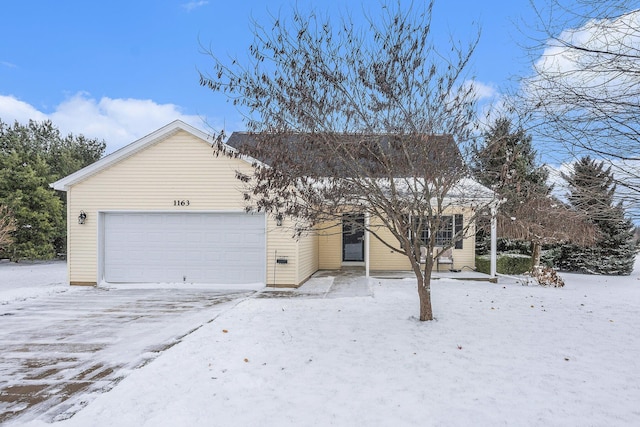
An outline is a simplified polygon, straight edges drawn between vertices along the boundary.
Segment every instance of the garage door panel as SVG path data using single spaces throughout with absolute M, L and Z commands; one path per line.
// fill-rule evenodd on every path
M 216 283 L 231 284 L 265 282 L 265 216 L 240 213 L 104 213 L 104 277 L 107 282 L 183 282 Z

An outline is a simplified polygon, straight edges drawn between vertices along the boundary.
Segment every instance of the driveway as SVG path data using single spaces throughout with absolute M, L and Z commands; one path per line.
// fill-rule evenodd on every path
M 164 350 L 178 343 L 184 337 L 253 293 L 252 291 L 225 291 L 202 289 L 109 289 L 89 287 L 85 288 L 72 287 L 67 292 L 44 295 L 29 299 L 12 301 L 0 306 L 0 424 L 11 421 L 24 422 L 37 418 L 46 422 L 69 418 L 98 394 L 111 389 L 132 370 L 145 365 L 155 358 Z

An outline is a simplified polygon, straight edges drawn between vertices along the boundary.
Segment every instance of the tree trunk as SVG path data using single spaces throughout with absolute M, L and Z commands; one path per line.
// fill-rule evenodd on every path
M 531 244 L 532 249 L 531 252 L 532 252 L 531 259 L 531 273 L 533 274 L 540 265 L 541 255 L 541 244 L 535 241 L 532 241 Z
M 431 301 L 431 290 L 430 286 L 431 272 L 434 264 L 433 255 L 433 248 L 427 248 L 425 259 L 424 271 L 421 268 L 421 257 L 419 244 L 412 247 L 415 243 L 406 239 L 401 241 L 401 243 L 408 256 L 411 266 L 417 280 L 420 310 L 419 321 L 428 321 L 433 320 L 433 313 Z
M 424 269 L 424 273 L 420 269 L 419 263 L 414 269 L 417 279 L 420 310 L 420 314 L 419 321 L 428 321 L 433 320 L 433 313 L 431 301 L 431 290 L 430 285 L 431 273 L 433 262 L 430 258 L 430 254 L 428 254 Z
M 426 278 L 422 280 L 422 284 L 418 283 L 418 289 L 420 308 L 420 321 L 428 321 L 433 320 L 433 312 L 432 310 L 431 299 L 430 278 Z

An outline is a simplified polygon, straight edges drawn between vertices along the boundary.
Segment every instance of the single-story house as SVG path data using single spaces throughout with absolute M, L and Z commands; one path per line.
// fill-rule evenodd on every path
M 343 223 L 330 224 L 330 230 L 294 237 L 285 219 L 277 219 L 263 213 L 246 213 L 241 182 L 236 179 L 236 170 L 249 174 L 252 168 L 250 159 L 214 156 L 208 134 L 180 121 L 175 121 L 51 185 L 54 189 L 67 192 L 67 253 L 69 282 L 73 285 L 94 285 L 102 283 L 155 283 L 170 282 L 232 284 L 263 283 L 269 286 L 299 286 L 318 270 L 360 265 L 376 270 L 408 270 L 409 261 L 363 231 L 354 232 L 348 226 L 354 222 L 353 216 Z M 475 267 L 475 245 L 472 237 L 454 246 L 454 268 Z M 462 206 L 450 215 L 452 233 L 470 216 L 471 206 Z M 356 213 L 355 221 L 365 221 L 364 216 Z

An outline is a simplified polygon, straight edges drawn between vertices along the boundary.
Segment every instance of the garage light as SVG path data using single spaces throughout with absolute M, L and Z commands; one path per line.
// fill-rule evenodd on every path
M 282 226 L 283 222 L 283 218 L 281 214 L 278 214 L 276 217 L 276 225 L 278 226 Z
M 79 215 L 78 218 L 78 224 L 84 224 L 86 220 L 87 216 L 87 214 L 83 211 L 81 210 Z

